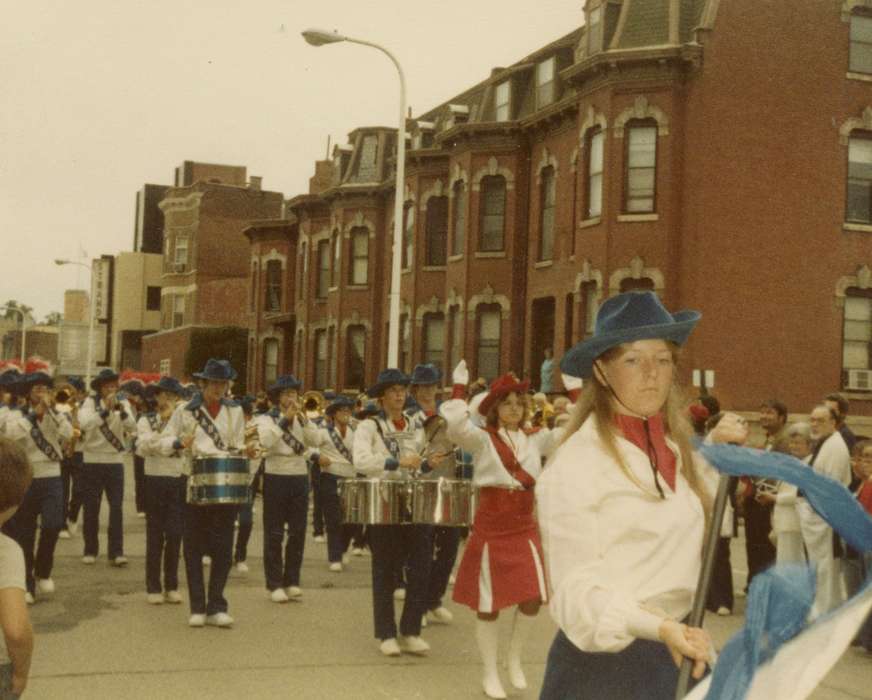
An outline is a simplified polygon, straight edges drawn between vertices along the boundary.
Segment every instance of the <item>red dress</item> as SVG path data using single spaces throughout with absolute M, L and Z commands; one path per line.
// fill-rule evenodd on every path
M 504 466 L 526 488 L 516 489 L 485 487 L 480 490 L 478 506 L 471 535 L 467 543 L 459 569 L 452 599 L 479 612 L 490 613 L 531 600 L 546 602 L 547 594 L 542 549 L 537 522 L 534 516 L 534 478 L 523 470 L 511 449 L 493 432 L 492 442 Z

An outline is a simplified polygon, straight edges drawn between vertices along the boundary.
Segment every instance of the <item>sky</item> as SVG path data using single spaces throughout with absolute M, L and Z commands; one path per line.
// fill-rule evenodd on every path
M 263 187 L 289 197 L 306 191 L 316 160 L 326 157 L 328 137 L 343 144 L 354 127 L 369 125 L 396 126 L 399 88 L 395 70 L 383 53 L 348 43 L 313 48 L 300 37 L 301 30 L 315 26 L 381 44 L 394 51 L 405 71 L 412 115 L 420 114 L 489 76 L 492 67 L 507 65 L 581 25 L 583 0 L 445 0 L 440 3 L 344 0 L 165 1 L 91 0 L 81 3 L 37 1 L 18 3 L 0 30 L 0 234 L 6 264 L 0 277 L 0 304 L 13 298 L 34 308 L 37 319 L 63 308 L 64 289 L 88 286 L 87 270 L 53 265 L 54 258 L 83 259 L 132 249 L 135 194 L 145 183 L 172 184 L 174 168 L 186 160 L 245 165 L 250 175 L 263 176 Z

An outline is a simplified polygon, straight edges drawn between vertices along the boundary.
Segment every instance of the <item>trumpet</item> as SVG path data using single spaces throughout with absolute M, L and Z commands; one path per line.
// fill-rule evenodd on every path
M 309 390 L 304 393 L 301 398 L 303 412 L 315 412 L 322 416 L 326 408 L 326 401 L 322 392 L 315 390 Z

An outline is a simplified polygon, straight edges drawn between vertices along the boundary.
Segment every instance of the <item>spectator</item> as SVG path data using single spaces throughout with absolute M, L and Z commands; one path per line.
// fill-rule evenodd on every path
M 857 439 L 854 433 L 847 425 L 846 420 L 850 407 L 850 402 L 843 394 L 837 393 L 831 393 L 826 396 L 824 400 L 824 404 L 836 412 L 836 426 L 843 438 L 850 453 L 852 452 Z
M 552 405 L 555 418 L 568 413 L 571 405 L 570 399 L 566 396 L 561 395 L 554 398 Z
M 554 365 L 553 354 L 552 349 L 549 347 L 544 349 L 544 359 L 540 368 L 540 391 L 547 394 L 554 391 L 553 383 Z
M 857 493 L 858 500 L 868 514 L 872 518 L 872 440 L 859 440 L 851 454 L 854 458 L 855 470 L 860 478 L 860 486 Z M 854 646 L 862 646 L 868 652 L 872 653 L 872 613 L 870 613 L 854 642 Z M 863 556 L 865 574 L 867 578 L 872 576 L 872 553 L 866 552 Z
M 776 563 L 805 562 L 805 556 L 798 512 L 796 508 L 798 490 L 796 486 L 785 482 L 780 482 L 776 495 L 772 521 L 776 545 Z M 809 424 L 802 422 L 791 425 L 787 430 L 789 451 L 792 456 L 807 463 L 811 459 L 812 443 Z
M 24 692 L 27 684 L 33 649 L 33 634 L 25 600 L 25 566 L 23 552 L 16 542 L 4 534 L 0 534 L 0 626 L 3 636 L 0 646 L 0 698 L 16 698 Z M 4 524 L 12 517 L 23 500 L 32 478 L 32 470 L 25 453 L 21 448 L 6 438 L 0 438 L 0 525 Z
M 800 491 L 797 505 L 802 535 L 809 561 L 817 567 L 817 590 L 812 615 L 816 616 L 825 613 L 839 605 L 844 599 L 840 561 L 834 553 L 833 529 L 810 506 Z M 809 419 L 812 439 L 816 441 L 810 463 L 815 472 L 833 479 L 846 486 L 851 482 L 850 455 L 844 440 L 837 428 L 837 413 L 828 406 L 821 404 L 814 408 Z

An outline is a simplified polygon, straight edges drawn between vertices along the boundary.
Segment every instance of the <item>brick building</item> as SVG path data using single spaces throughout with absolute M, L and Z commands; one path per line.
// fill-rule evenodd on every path
M 263 191 L 258 176 L 247 179 L 245 167 L 194 163 L 187 161 L 176 170 L 176 186 L 168 189 L 159 205 L 164 217 L 163 252 L 160 300 L 160 331 L 143 338 L 142 369 L 185 377 L 190 373 L 185 361 L 191 351 L 208 353 L 209 348 L 200 347 L 197 340 L 205 337 L 200 331 L 222 329 L 227 337 L 247 334 L 246 321 L 248 310 L 250 245 L 243 233 L 249 221 L 280 218 L 282 211 L 282 193 Z M 244 378 L 246 372 L 244 347 L 241 358 L 232 358 Z
M 682 374 L 689 381 L 692 369 L 714 370 L 715 392 L 727 406 L 754 410 L 762 399 L 778 395 L 795 411 L 805 411 L 826 392 L 843 388 L 854 400 L 854 413 L 872 414 L 872 1 L 858 0 L 795 3 L 703 0 L 586 0 L 581 27 L 508 67 L 494 68 L 488 78 L 409 122 L 401 300 L 401 364 L 405 370 L 421 360 L 449 367 L 465 356 L 474 373 L 489 378 L 511 369 L 535 379 L 547 346 L 558 356 L 589 332 L 602 299 L 628 289 L 656 289 L 670 308 L 699 308 L 705 317 L 683 355 Z M 370 383 L 386 359 L 396 129 L 360 127 L 328 162 L 319 162 L 308 193 L 288 200 L 286 221 L 251 236 L 251 265 L 262 258 L 265 235 L 283 258 L 284 315 L 294 342 L 285 333 L 271 352 L 276 371 L 294 371 L 312 388 L 352 388 Z M 251 320 L 250 353 L 263 358 L 265 310 Z M 258 300 L 265 294 L 266 275 L 251 276 Z M 265 365 L 253 365 L 252 384 L 263 385 Z

